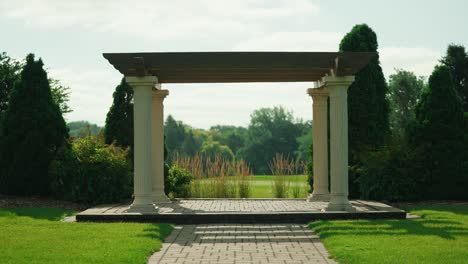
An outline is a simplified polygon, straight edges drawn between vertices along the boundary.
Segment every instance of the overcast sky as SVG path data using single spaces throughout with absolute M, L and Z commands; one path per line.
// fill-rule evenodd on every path
M 12 58 L 21 59 L 31 52 L 42 58 L 52 77 L 60 80 L 72 89 L 70 106 L 74 111 L 66 116 L 67 121 L 84 120 L 103 125 L 112 100 L 112 92 L 122 77 L 101 55 L 105 52 L 250 51 L 337 51 L 340 39 L 357 23 L 367 23 L 377 33 L 382 66 L 387 77 L 397 68 L 409 69 L 419 75 L 428 76 L 445 51 L 447 44 L 456 43 L 468 47 L 467 15 L 468 1 L 399 1 L 277 0 L 200 0 L 160 0 L 86 0 L 74 1 L 52 0 L 0 0 L 0 51 L 6 51 Z M 218 124 L 248 125 L 251 112 L 257 108 L 281 105 L 293 111 L 296 116 L 307 120 L 311 119 L 311 100 L 305 92 L 311 83 L 246 83 L 242 84 L 166 84 L 163 89 L 169 89 L 170 94 L 165 101 L 165 114 L 172 114 L 175 118 L 198 128 L 206 128 Z

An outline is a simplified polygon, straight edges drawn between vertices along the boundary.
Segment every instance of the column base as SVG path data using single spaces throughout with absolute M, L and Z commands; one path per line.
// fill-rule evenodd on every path
M 157 204 L 162 203 L 171 203 L 171 200 L 165 195 L 167 194 L 162 193 L 160 194 L 152 194 L 152 199 L 153 203 Z
M 328 211 L 343 211 L 352 212 L 357 210 L 353 207 L 352 206 L 347 197 L 347 195 L 345 196 L 335 196 L 332 194 L 331 193 L 330 200 L 330 201 L 326 208 L 323 210 Z
M 158 213 L 159 211 L 159 209 L 155 204 L 151 203 L 134 203 L 136 202 L 132 203 L 127 211 L 127 212 L 132 213 Z
M 312 193 L 312 195 L 311 193 L 307 199 L 308 202 L 323 201 L 329 201 L 330 199 L 330 195 L 327 193 L 322 194 Z

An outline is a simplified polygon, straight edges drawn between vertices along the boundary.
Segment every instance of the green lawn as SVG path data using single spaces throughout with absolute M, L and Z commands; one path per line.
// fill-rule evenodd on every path
M 295 182 L 302 183 L 306 185 L 307 183 L 307 176 L 305 175 L 292 175 L 290 176 L 285 176 L 289 178 L 291 182 Z M 272 182 L 276 176 L 270 175 L 254 175 L 254 180 L 260 182 Z
M 252 184 L 252 198 L 275 198 L 274 196 L 272 187 L 275 176 L 269 175 L 255 175 Z M 293 176 L 287 176 L 290 183 L 290 190 L 288 194 L 289 198 L 294 198 L 292 194 L 292 190 L 291 189 L 293 185 L 298 185 L 300 189 L 300 194 L 301 194 L 299 198 L 307 198 L 308 194 L 309 187 L 307 183 L 307 175 L 295 175 Z
M 419 263 L 468 263 L 468 205 L 422 205 L 405 208 L 413 214 L 421 215 L 422 219 L 408 220 L 363 220 L 341 221 L 318 221 L 310 223 L 310 227 L 318 234 L 333 257 L 341 263 L 354 264 L 377 263 L 381 264 L 390 263 L 406 263 L 410 264 Z
M 60 221 L 64 215 L 69 215 L 73 212 L 49 208 L 20 208 L 16 209 L 0 209 L 0 262 L 17 264 L 26 263 L 136 263 L 145 263 L 152 252 L 159 250 L 163 238 L 171 232 L 172 226 L 165 224 L 112 223 L 65 223 Z

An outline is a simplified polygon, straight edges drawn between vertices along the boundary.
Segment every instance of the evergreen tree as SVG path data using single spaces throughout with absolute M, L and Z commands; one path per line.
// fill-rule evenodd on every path
M 48 174 L 49 166 L 56 153 L 65 143 L 68 136 L 67 128 L 58 105 L 53 101 L 51 91 L 46 72 L 43 68 L 43 63 L 40 59 L 36 61 L 33 54 L 29 54 L 26 58 L 26 63 L 20 75 L 20 80 L 15 86 L 11 94 L 9 105 L 4 118 L 0 141 L 0 191 L 7 194 L 23 195 L 48 194 L 50 182 Z
M 468 175 L 462 173 L 462 165 L 465 151 L 463 146 L 464 134 L 464 120 L 462 104 L 461 100 L 454 88 L 453 80 L 450 73 L 450 69 L 446 66 L 436 66 L 432 74 L 429 79 L 429 85 L 425 88 L 417 105 L 415 110 L 416 118 L 416 125 L 411 137 L 411 142 L 419 155 L 416 161 L 425 169 L 420 171 L 420 176 L 424 181 L 425 188 L 422 192 L 426 199 L 464 199 L 468 198 L 468 193 L 466 190 L 467 179 Z
M 106 144 L 110 144 L 114 142 L 118 145 L 124 147 L 130 147 L 130 154 L 133 158 L 133 89 L 126 83 L 125 78 L 122 78 L 121 83 L 116 88 L 113 94 L 113 103 L 107 115 L 105 124 L 104 135 Z
M 468 113 L 468 55 L 466 51 L 464 46 L 452 44 L 447 47 L 446 56 L 440 61 L 445 65 L 449 67 L 454 82 L 455 88 L 461 98 L 464 105 L 464 111 Z
M 382 69 L 380 65 L 379 56 L 377 56 L 370 61 L 368 65 L 358 72 L 355 76 L 355 81 L 348 89 L 349 155 L 349 160 L 350 166 L 356 168 L 359 163 L 359 157 L 364 150 L 382 145 L 389 132 L 389 104 L 386 97 L 387 90 L 387 86 Z M 378 46 L 376 33 L 366 24 L 361 24 L 353 27 L 351 31 L 345 35 L 340 44 L 340 51 L 345 52 L 377 52 Z M 352 169 L 349 176 L 350 192 L 350 196 L 358 196 L 358 189 L 357 180 L 358 176 Z

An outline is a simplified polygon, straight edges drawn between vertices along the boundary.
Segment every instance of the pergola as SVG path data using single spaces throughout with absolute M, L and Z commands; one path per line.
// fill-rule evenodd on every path
M 103 55 L 115 68 L 125 76 L 127 81 L 134 91 L 134 200 L 128 212 L 158 212 L 157 204 L 170 202 L 164 192 L 164 128 L 163 101 L 170 91 L 161 89 L 162 83 L 283 82 L 315 82 L 315 87 L 306 90 L 313 100 L 313 138 L 314 186 L 309 201 L 328 201 L 327 211 L 349 211 L 353 210 L 348 198 L 348 130 L 347 107 L 347 89 L 354 80 L 354 75 L 367 64 L 377 54 L 370 52 L 175 52 L 157 53 L 104 53 Z M 327 113 L 327 97 L 330 104 L 330 191 L 328 177 Z

